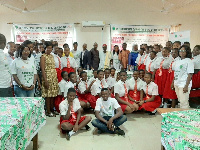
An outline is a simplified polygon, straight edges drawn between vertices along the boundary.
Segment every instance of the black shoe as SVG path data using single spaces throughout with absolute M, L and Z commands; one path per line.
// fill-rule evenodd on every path
M 85 127 L 87 131 L 90 131 L 91 129 L 87 124 Z
M 124 136 L 125 134 L 125 132 L 118 127 L 117 127 L 114 132 L 116 134 Z
M 70 136 L 69 132 L 67 133 L 66 134 L 66 138 L 69 142 L 71 136 Z
M 151 112 L 150 111 L 149 115 L 155 115 L 157 111 L 155 113 Z

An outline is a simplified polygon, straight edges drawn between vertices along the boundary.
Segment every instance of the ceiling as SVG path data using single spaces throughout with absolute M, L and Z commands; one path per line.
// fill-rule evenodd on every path
M 35 22 L 40 23 L 46 22 L 47 23 L 55 23 L 60 22 L 71 23 L 85 21 L 90 20 L 88 21 L 96 20 L 101 21 L 105 21 L 108 23 L 131 24 L 146 24 L 150 25 L 157 24 L 179 24 L 187 22 L 191 22 L 192 24 L 196 24 L 200 22 L 200 0 L 0 0 L 0 19 L 6 22 L 29 23 Z M 11 7 L 15 7 L 23 10 L 25 6 L 29 10 L 47 10 L 47 12 L 33 13 L 22 13 L 22 11 L 17 10 Z

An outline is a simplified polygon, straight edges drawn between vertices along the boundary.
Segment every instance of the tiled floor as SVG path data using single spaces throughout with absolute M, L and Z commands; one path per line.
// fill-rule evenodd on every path
M 154 116 L 150 116 L 145 113 L 135 113 L 133 114 L 127 114 L 128 121 L 124 123 L 121 127 L 126 133 L 125 137 L 120 136 L 116 135 L 103 134 L 99 135 L 96 133 L 96 129 L 91 124 L 89 124 L 92 130 L 88 131 L 82 130 L 77 133 L 71 137 L 70 141 L 67 141 L 65 137 L 60 133 L 59 128 L 59 116 L 52 118 L 47 118 L 47 122 L 45 126 L 39 131 L 39 150 L 161 150 L 161 137 L 160 133 L 161 127 L 161 122 L 162 118 L 158 113 Z M 32 150 L 32 141 L 31 143 L 26 150 Z M 94 117 L 95 116 L 91 113 L 87 115 Z

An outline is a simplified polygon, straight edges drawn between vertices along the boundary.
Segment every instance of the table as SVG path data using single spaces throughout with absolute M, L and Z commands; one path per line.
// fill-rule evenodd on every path
M 28 146 L 31 141 L 32 138 L 33 140 L 33 148 L 36 149 L 38 148 L 37 142 L 38 140 L 38 132 L 41 128 L 41 127 L 45 125 L 46 121 L 46 118 L 44 108 L 44 99 L 39 97 L 35 97 L 31 98 L 0 98 L 0 109 L 1 107 L 0 114 L 0 149 L 3 150 L 13 150 L 18 149 L 23 150 Z
M 165 110 L 165 111 L 169 113 L 163 113 L 161 114 L 163 118 L 162 120 L 161 127 L 161 142 L 165 149 L 170 150 L 200 150 L 200 110 L 196 109 L 197 110 L 194 109 L 186 110 L 178 108 L 171 109 L 172 113 L 171 111 L 170 113 L 170 108 L 166 109 Z M 164 112 L 164 110 L 164 109 L 159 108 L 157 112 Z M 182 110 L 180 111 L 175 111 L 177 110 Z

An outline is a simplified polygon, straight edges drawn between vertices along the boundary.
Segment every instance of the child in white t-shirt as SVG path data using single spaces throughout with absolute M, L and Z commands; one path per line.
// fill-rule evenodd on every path
M 98 132 L 99 134 L 103 132 L 111 133 L 112 134 L 125 135 L 125 132 L 118 127 L 123 124 L 126 120 L 127 122 L 127 118 L 123 113 L 120 106 L 117 101 L 116 99 L 109 97 L 109 91 L 107 88 L 103 88 L 102 90 L 101 88 L 101 97 L 97 99 L 95 110 L 95 115 L 97 119 L 92 120 L 92 124 L 93 126 L 98 128 Z M 114 110 L 116 110 L 116 114 L 115 115 Z
M 67 97 L 65 100 L 60 103 L 59 107 L 61 116 L 60 119 L 60 127 L 63 133 L 67 132 L 66 135 L 67 140 L 69 140 L 71 136 L 79 130 L 84 127 L 87 129 L 85 130 L 89 130 L 91 128 L 87 125 L 91 120 L 92 118 L 89 116 L 81 116 L 82 108 L 81 108 L 79 100 L 76 97 L 76 90 L 73 88 L 69 88 L 68 90 Z
M 194 64 L 191 59 L 192 55 L 190 47 L 184 45 L 180 47 L 179 53 L 181 60 L 175 61 L 172 67 L 172 68 L 174 71 L 174 80 L 172 83 L 171 88 L 174 89 L 175 87 L 175 91 L 178 98 L 178 100 L 180 103 L 180 108 L 184 108 L 185 109 L 189 108 L 189 96 L 192 84 L 192 81 L 191 81 L 193 73 L 194 73 Z
M 111 77 L 111 73 L 110 69 L 107 68 L 104 70 L 105 74 L 105 80 L 107 84 L 111 94 L 111 98 L 112 96 L 114 99 L 114 94 L 113 96 L 114 90 L 114 84 L 116 83 L 116 79 Z

